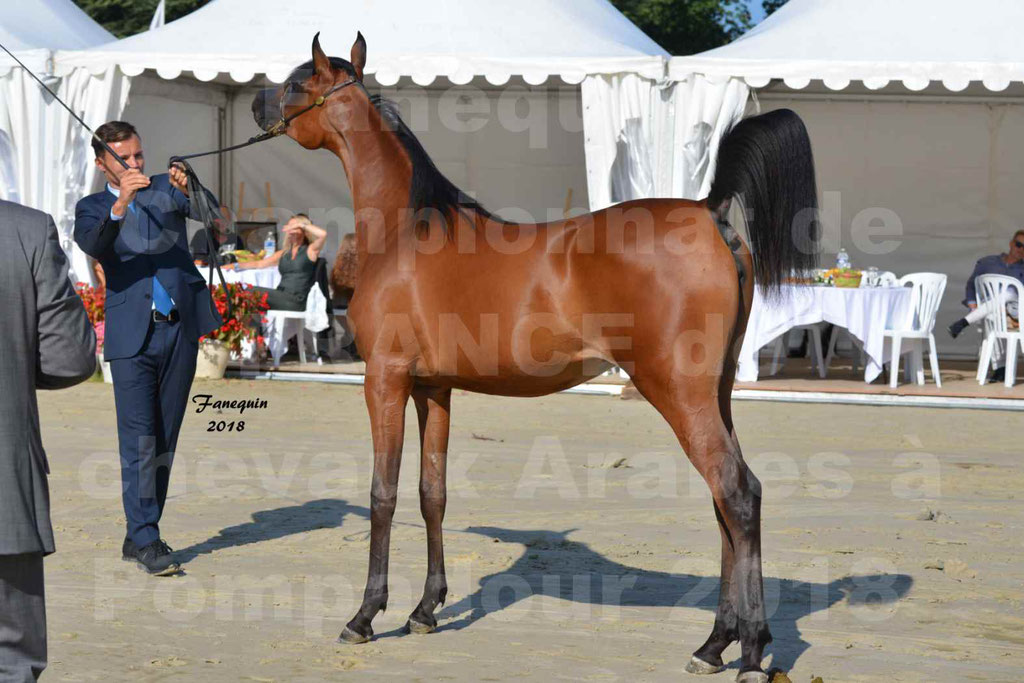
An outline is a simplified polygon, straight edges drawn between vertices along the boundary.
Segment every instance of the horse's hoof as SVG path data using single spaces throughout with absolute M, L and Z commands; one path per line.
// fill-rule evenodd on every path
M 371 636 L 365 636 L 358 633 L 346 626 L 338 638 L 338 642 L 350 644 L 359 644 L 367 642 L 371 639 Z
M 692 674 L 703 675 L 714 674 L 719 672 L 725 667 L 722 665 L 713 665 L 693 655 L 685 668 L 685 671 Z
M 749 671 L 747 672 L 739 673 L 736 679 L 736 683 L 768 683 L 769 679 L 768 675 L 766 673 L 758 671 Z
M 420 634 L 427 634 L 432 632 L 436 629 L 436 625 L 427 624 L 410 619 L 407 622 L 407 627 L 411 633 Z

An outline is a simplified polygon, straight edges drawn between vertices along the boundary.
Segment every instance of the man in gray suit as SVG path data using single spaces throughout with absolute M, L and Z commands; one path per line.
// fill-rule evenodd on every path
M 89 378 L 95 372 L 95 335 L 81 301 L 68 278 L 68 266 L 52 219 L 47 214 L 0 200 L 0 388 L 0 511 L 0 683 L 34 681 L 46 666 L 46 625 L 43 586 L 43 557 L 55 551 L 49 514 L 48 465 L 41 441 L 36 389 L 58 389 L 72 386 Z

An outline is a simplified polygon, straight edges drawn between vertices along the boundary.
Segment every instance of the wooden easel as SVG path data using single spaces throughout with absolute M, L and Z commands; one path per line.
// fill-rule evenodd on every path
M 239 189 L 239 195 L 236 212 L 237 220 L 248 221 L 274 221 L 274 217 L 273 204 L 271 194 L 271 184 L 268 180 L 265 184 L 266 207 L 262 209 L 256 208 L 247 210 L 244 208 L 245 194 L 245 182 L 241 181 Z

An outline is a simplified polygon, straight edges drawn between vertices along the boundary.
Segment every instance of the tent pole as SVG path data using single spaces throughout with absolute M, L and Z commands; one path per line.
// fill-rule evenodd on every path
M 235 89 L 227 86 L 224 90 L 225 102 L 223 106 L 218 107 L 218 147 L 222 148 L 233 144 L 233 110 Z M 233 193 L 233 179 L 232 175 L 233 153 L 218 155 L 218 180 L 219 184 L 218 195 L 224 201 L 225 197 L 230 204 Z

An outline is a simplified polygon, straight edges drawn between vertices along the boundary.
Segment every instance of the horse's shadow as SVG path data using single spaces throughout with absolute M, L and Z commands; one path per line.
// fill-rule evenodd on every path
M 506 543 L 522 545 L 522 553 L 509 569 L 480 578 L 476 591 L 441 610 L 437 616 L 440 623 L 439 631 L 464 629 L 479 618 L 504 609 L 529 596 L 540 596 L 611 608 L 625 606 L 695 608 L 716 611 L 719 588 L 717 569 L 706 576 L 648 570 L 621 564 L 594 551 L 586 544 L 568 539 L 574 528 L 562 532 L 474 526 L 463 531 Z M 796 622 L 805 617 L 823 611 L 844 600 L 851 605 L 872 605 L 897 601 L 909 592 L 914 579 L 907 574 L 876 574 L 844 577 L 823 583 L 765 577 L 765 601 L 774 641 L 770 646 L 773 667 L 789 670 L 810 644 L 803 640 Z M 301 504 L 252 513 L 252 521 L 220 529 L 217 535 L 175 553 L 176 558 L 183 563 L 205 554 L 324 528 L 339 528 L 351 517 L 370 518 L 370 509 L 341 500 L 321 499 Z M 401 635 L 401 630 L 379 634 L 377 638 Z
M 716 610 L 719 590 L 717 571 L 711 576 L 651 571 L 618 563 L 592 550 L 587 544 L 569 540 L 571 531 L 523 530 L 476 526 L 465 530 L 507 543 L 522 544 L 523 552 L 509 569 L 481 578 L 475 592 L 444 608 L 438 615 L 439 620 L 452 619 L 439 627 L 438 631 L 463 629 L 486 614 L 502 610 L 527 597 L 537 595 L 593 605 L 671 607 Z M 797 622 L 804 617 L 823 611 L 844 600 L 850 605 L 875 605 L 897 601 L 908 593 L 913 583 L 912 577 L 905 574 L 872 574 L 859 576 L 846 576 L 825 583 L 807 582 L 769 577 L 764 578 L 766 608 L 774 639 L 770 649 L 773 668 L 791 669 L 799 657 L 810 645 L 802 638 Z
M 296 505 L 252 513 L 252 521 L 224 528 L 207 540 L 174 552 L 176 560 L 184 564 L 199 556 L 227 548 L 252 544 L 319 529 L 341 527 L 347 517 L 358 516 L 369 520 L 370 512 L 367 507 L 350 504 L 343 500 L 319 499 Z

